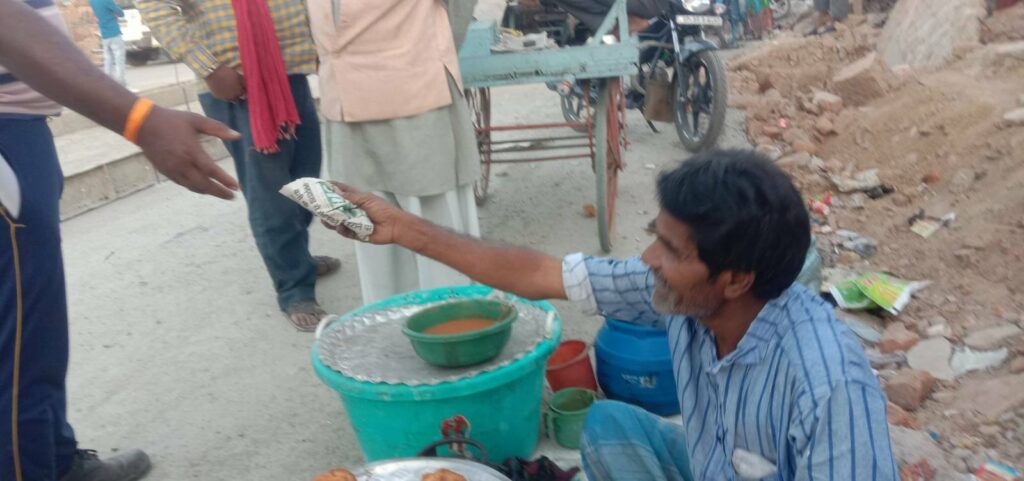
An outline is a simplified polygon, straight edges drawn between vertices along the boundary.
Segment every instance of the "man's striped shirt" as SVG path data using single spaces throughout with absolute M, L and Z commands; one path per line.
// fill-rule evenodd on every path
M 734 451 L 743 449 L 774 463 L 778 472 L 770 480 L 898 480 L 886 418 L 886 399 L 858 341 L 834 315 L 832 307 L 800 284 L 794 284 L 777 298 L 769 301 L 748 329 L 735 351 L 719 360 L 713 334 L 697 320 L 682 316 L 663 316 L 656 313 L 651 302 L 655 283 L 653 272 L 638 257 L 623 261 L 573 254 L 563 260 L 564 285 L 569 298 L 595 314 L 645 325 L 661 325 L 667 328 L 690 461 L 695 480 L 738 480 L 732 461 Z

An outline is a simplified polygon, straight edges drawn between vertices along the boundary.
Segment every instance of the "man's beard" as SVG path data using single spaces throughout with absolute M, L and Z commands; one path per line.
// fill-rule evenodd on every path
M 713 297 L 710 291 L 691 293 L 691 297 L 684 297 L 674 290 L 660 274 L 655 273 L 655 287 L 652 302 L 655 311 L 661 314 L 687 316 L 698 320 L 707 319 L 720 307 L 721 301 Z

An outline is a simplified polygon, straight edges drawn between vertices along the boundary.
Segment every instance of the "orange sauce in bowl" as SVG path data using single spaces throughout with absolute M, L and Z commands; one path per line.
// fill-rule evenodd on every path
M 459 334 L 484 329 L 492 326 L 497 323 L 494 319 L 466 318 L 464 319 L 456 319 L 437 324 L 423 331 L 424 334 L 437 335 L 444 335 Z

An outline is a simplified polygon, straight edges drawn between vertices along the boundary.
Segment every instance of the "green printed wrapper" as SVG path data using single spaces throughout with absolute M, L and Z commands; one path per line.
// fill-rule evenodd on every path
M 315 178 L 300 178 L 282 187 L 279 192 L 311 212 L 331 226 L 343 225 L 354 232 L 362 240 L 367 240 L 374 230 L 374 225 L 365 212 L 341 196 L 330 182 Z

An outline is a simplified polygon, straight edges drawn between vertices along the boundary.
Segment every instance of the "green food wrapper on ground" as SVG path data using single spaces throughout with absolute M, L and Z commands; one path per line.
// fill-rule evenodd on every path
M 928 285 L 930 281 L 908 281 L 888 274 L 876 272 L 870 272 L 858 278 L 856 284 L 866 297 L 890 313 L 897 315 L 909 302 L 913 293 Z
M 847 310 L 862 310 L 875 308 L 879 306 L 865 295 L 861 290 L 857 282 L 859 278 L 853 278 L 828 287 L 830 292 L 840 308 Z

